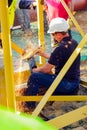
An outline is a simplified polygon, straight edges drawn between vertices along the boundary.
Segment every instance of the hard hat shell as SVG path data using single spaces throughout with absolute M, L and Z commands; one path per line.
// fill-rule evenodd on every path
M 67 22 L 64 18 L 58 18 L 60 17 L 52 19 L 49 25 L 49 28 L 48 33 L 62 32 L 66 32 L 69 28 L 69 24 Z

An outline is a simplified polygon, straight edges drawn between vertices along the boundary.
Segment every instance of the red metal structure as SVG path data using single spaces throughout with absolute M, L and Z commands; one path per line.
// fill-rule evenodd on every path
M 87 0 L 72 0 L 74 5 L 74 9 L 75 11 L 80 10 L 87 8 Z

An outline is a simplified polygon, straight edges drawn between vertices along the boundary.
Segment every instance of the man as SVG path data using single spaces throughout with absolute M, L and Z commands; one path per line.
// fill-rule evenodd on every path
M 62 68 L 65 64 L 75 49 L 77 45 L 78 45 L 76 41 L 72 39 L 70 39 L 68 32 L 69 25 L 68 24 L 66 20 L 62 18 L 54 18 L 50 23 L 48 33 L 50 33 L 54 38 L 54 39 L 58 41 L 58 45 L 53 51 L 51 54 L 52 55 L 49 55 L 43 52 L 39 51 L 38 54 L 45 57 L 46 58 L 48 58 L 48 62 L 44 65 L 42 67 L 38 67 L 33 69 L 33 72 L 29 79 L 27 84 L 28 86 L 28 87 L 25 92 L 25 95 L 37 95 L 39 90 L 39 87 L 42 86 L 46 88 L 49 88 L 52 83 L 61 70 Z M 77 91 L 79 86 L 80 78 L 80 53 L 74 62 L 71 66 L 67 73 L 66 73 L 64 77 L 60 83 L 57 87 L 53 94 L 58 95 L 72 95 L 76 94 Z M 36 104 L 33 102 L 26 102 L 26 104 L 28 107 L 32 107 Z M 53 69 L 51 68 L 55 68 L 55 72 L 54 74 L 50 74 L 50 71 Z
M 35 9 L 36 7 L 35 3 L 36 5 L 36 1 L 34 0 L 17 0 L 17 5 L 16 14 L 18 18 L 19 22 L 21 25 L 21 27 L 25 34 L 29 35 L 33 34 L 32 33 L 30 25 L 30 18 L 29 11 L 31 8 Z

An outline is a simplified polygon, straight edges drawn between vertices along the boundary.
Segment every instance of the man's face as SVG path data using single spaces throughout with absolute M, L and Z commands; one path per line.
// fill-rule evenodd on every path
M 56 33 L 52 33 L 52 35 L 56 41 L 57 40 L 59 42 L 62 40 L 63 36 L 61 32 L 54 32 Z

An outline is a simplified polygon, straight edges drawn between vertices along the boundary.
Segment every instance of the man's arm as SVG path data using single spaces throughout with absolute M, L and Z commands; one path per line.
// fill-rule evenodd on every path
M 47 59 L 51 58 L 50 57 L 50 54 L 46 53 L 40 49 L 39 49 L 37 53 L 38 55 L 43 57 Z
M 53 67 L 55 66 L 48 63 L 47 63 L 41 67 L 35 68 L 31 71 L 36 72 L 50 73 L 51 72 Z

